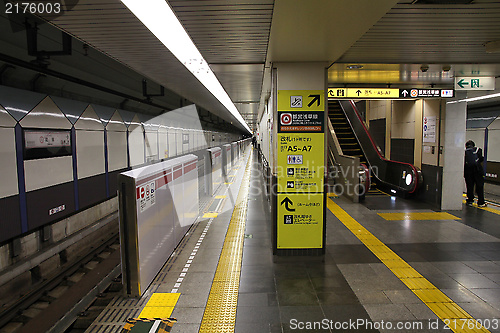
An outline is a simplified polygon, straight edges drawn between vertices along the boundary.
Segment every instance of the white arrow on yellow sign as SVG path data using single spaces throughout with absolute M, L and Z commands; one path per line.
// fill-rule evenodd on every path
M 399 88 L 328 88 L 328 98 L 337 98 L 341 99 L 344 98 L 348 99 L 353 98 L 365 99 L 384 98 L 399 98 Z

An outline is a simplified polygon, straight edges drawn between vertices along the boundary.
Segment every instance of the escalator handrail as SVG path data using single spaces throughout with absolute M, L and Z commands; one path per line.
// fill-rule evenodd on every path
M 409 163 L 391 160 L 386 159 L 384 156 L 382 156 L 370 133 L 366 127 L 353 100 L 349 101 L 356 115 L 362 126 L 370 141 L 378 155 L 383 161 L 410 166 L 413 172 L 415 180 L 415 185 L 412 190 L 407 193 L 414 193 L 419 186 L 419 181 L 418 172 L 415 166 Z

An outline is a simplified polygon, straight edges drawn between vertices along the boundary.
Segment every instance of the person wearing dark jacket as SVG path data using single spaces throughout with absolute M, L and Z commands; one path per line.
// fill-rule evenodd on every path
M 478 197 L 477 205 L 480 207 L 486 206 L 484 198 L 484 172 L 483 168 L 482 163 L 484 159 L 481 148 L 475 147 L 475 143 L 471 140 L 468 140 L 465 145 L 466 149 L 465 152 L 464 175 L 467 191 L 467 197 L 466 204 L 470 206 L 474 200 L 474 186 Z

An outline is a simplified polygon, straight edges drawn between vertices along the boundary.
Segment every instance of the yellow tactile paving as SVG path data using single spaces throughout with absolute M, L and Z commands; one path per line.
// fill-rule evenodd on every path
M 473 332 L 490 332 L 480 325 L 481 323 L 472 318 L 473 317 L 455 303 L 396 254 L 389 248 L 381 242 L 358 222 L 354 219 L 331 199 L 327 199 L 327 207 L 347 228 L 352 231 L 369 250 L 376 256 L 418 297 L 446 324 L 450 324 L 449 327 L 454 333 Z M 457 319 L 467 323 L 467 325 L 452 325 L 453 321 L 457 322 Z M 391 214 L 401 214 L 408 215 L 408 213 L 388 213 Z M 430 213 L 420 213 L 423 214 L 432 214 Z M 440 219 L 434 217 L 431 219 Z M 445 219 L 454 219 L 449 217 Z
M 154 293 L 149 300 L 146 305 L 140 313 L 139 318 L 169 318 L 180 296 L 180 293 Z
M 250 167 L 252 159 L 252 152 L 250 152 L 250 156 L 248 161 L 232 215 L 223 246 L 203 317 L 200 327 L 199 332 L 215 332 L 219 333 L 228 332 L 234 332 L 240 275 L 247 210 L 250 174 Z
M 478 207 L 476 203 L 474 201 L 473 206 L 479 209 L 485 210 L 492 213 L 499 215 L 500 215 L 500 207 L 494 206 L 492 207 L 492 205 L 484 207 Z M 464 205 L 466 202 L 466 200 L 463 200 Z M 497 208 L 492 208 L 494 207 L 496 207 Z
M 461 219 L 449 213 L 443 212 L 407 212 L 403 213 L 378 213 L 378 215 L 387 220 L 457 220 Z
M 174 307 L 145 307 L 141 312 L 139 316 L 139 318 L 169 318 L 171 315 L 174 309 Z

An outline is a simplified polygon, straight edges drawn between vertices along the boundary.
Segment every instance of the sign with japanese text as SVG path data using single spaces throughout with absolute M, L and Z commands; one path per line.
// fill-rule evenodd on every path
M 436 141 L 436 117 L 434 116 L 430 116 L 428 117 L 424 117 L 423 120 L 423 142 L 431 143 L 435 143 Z
M 278 192 L 295 193 L 323 192 L 324 174 L 324 137 L 323 133 L 298 133 L 288 134 L 278 133 Z
M 328 88 L 328 98 L 331 99 L 403 99 L 426 98 L 450 98 L 454 96 L 454 89 L 434 89 L 410 88 L 406 89 L 394 88 Z
M 325 154 L 325 142 L 324 129 L 325 117 L 324 92 L 320 90 L 279 90 L 278 94 L 277 163 L 278 208 L 277 213 L 277 249 L 296 249 L 323 248 L 324 207 L 323 202 L 324 190 Z
M 315 248 L 321 248 L 323 244 L 323 193 L 318 193 L 314 194 L 278 194 L 277 239 L 277 247 L 284 249 Z

